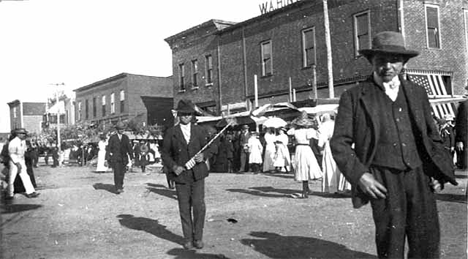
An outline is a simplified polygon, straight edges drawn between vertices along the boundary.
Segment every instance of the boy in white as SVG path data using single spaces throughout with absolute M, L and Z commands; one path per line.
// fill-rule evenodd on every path
M 8 194 L 7 198 L 12 199 L 14 196 L 14 182 L 18 172 L 26 191 L 26 196 L 29 198 L 34 198 L 40 195 L 36 192 L 27 173 L 27 167 L 26 167 L 24 155 L 27 148 L 25 140 L 27 132 L 25 129 L 21 128 L 15 130 L 14 133 L 16 136 L 9 142 L 8 147 L 9 154 L 10 158 L 9 164 L 10 172 L 8 190 Z

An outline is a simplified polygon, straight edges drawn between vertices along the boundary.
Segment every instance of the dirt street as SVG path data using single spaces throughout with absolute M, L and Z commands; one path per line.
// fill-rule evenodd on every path
M 35 199 L 29 199 L 20 194 L 10 203 L 2 203 L 1 246 L 3 258 L 37 259 L 66 258 L 226 258 L 234 259 L 277 258 L 376 258 L 374 239 L 374 230 L 370 206 L 357 210 L 353 209 L 349 197 L 320 193 L 321 182 L 310 182 L 314 194 L 308 199 L 292 199 L 291 194 L 300 192 L 301 184 L 294 181 L 291 174 L 239 174 L 211 173 L 206 182 L 206 195 L 207 213 L 204 238 L 205 249 L 185 252 L 182 247 L 182 234 L 175 192 L 166 188 L 165 176 L 154 170 L 149 174 L 143 174 L 139 169 L 126 174 L 125 192 L 119 195 L 113 193 L 113 173 L 96 174 L 90 167 L 68 167 L 52 168 L 42 165 L 34 171 L 41 195 Z M 442 236 L 441 245 L 442 258 L 449 259 L 467 258 L 467 206 L 465 194 L 467 172 L 457 171 L 459 187 L 448 186 L 444 192 L 438 195 L 438 202 Z

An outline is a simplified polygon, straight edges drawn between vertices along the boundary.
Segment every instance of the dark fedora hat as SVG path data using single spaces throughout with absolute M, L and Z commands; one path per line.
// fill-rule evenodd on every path
M 27 129 L 22 128 L 18 128 L 14 130 L 14 133 L 17 134 L 27 134 L 29 133 L 25 130 Z
M 390 54 L 394 54 L 403 56 L 409 59 L 418 55 L 420 55 L 418 51 L 411 50 L 407 50 L 405 46 L 405 42 L 402 34 L 397 32 L 389 31 L 384 31 L 375 35 L 372 41 L 372 49 L 362 49 L 358 52 L 368 59 L 372 58 L 373 55 L 377 53 Z
M 125 129 L 126 128 L 124 123 L 122 121 L 118 121 L 116 125 L 115 126 L 116 129 Z
M 183 99 L 178 102 L 178 104 L 176 110 L 179 115 L 182 114 L 195 114 L 196 112 L 194 105 L 191 101 L 186 99 Z

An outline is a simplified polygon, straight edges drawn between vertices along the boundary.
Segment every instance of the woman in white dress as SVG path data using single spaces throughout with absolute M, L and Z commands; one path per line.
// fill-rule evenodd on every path
M 105 161 L 106 151 L 107 141 L 107 137 L 105 134 L 101 134 L 100 136 L 100 140 L 98 144 L 99 151 L 98 152 L 98 158 L 96 172 L 99 173 L 103 173 L 107 171 L 108 169 L 106 165 L 105 166 L 106 159 Z
M 272 172 L 275 170 L 274 161 L 276 150 L 275 141 L 276 143 L 276 134 L 274 133 L 274 129 L 270 128 L 267 128 L 264 137 L 265 145 L 265 149 L 263 163 L 263 172 L 265 173 Z
M 292 128 L 288 131 L 287 135 L 293 135 L 296 141 L 295 156 L 292 163 L 294 170 L 295 180 L 303 183 L 302 198 L 307 198 L 310 191 L 308 183 L 309 180 L 318 180 L 322 178 L 323 174 L 312 150 L 310 146 L 310 138 L 318 138 L 316 130 L 312 128 L 316 122 L 309 118 L 307 112 L 302 112 L 302 114 L 291 122 Z
M 258 137 L 258 133 L 256 132 L 252 132 L 247 144 L 249 152 L 249 162 L 250 168 L 255 174 L 259 173 L 260 169 L 260 165 L 262 164 L 262 157 L 263 147 Z
M 289 141 L 289 137 L 285 134 L 285 130 L 284 128 L 280 128 L 276 137 L 276 152 L 274 161 L 274 165 L 277 171 L 282 172 L 280 171 L 284 168 L 287 174 L 289 172 L 289 168 L 291 163 L 290 154 L 289 150 L 287 146 Z
M 331 118 L 329 114 L 324 114 L 322 117 L 322 123 L 319 129 L 319 140 L 318 144 L 324 151 L 322 159 L 322 166 L 324 175 L 322 182 L 322 192 L 335 193 L 347 191 L 351 189 L 350 183 L 346 181 L 346 180 L 338 168 L 334 159 L 333 159 L 329 143 L 329 141 L 332 136 L 334 128 L 334 122 Z

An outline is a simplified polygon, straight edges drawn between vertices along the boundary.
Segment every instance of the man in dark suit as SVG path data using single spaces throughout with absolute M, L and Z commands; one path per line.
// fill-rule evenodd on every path
M 129 161 L 129 158 L 133 160 L 133 153 L 130 141 L 127 135 L 123 134 L 125 127 L 123 123 L 119 121 L 115 127 L 117 132 L 110 137 L 109 142 L 106 149 L 106 159 L 108 163 L 113 170 L 114 174 L 114 182 L 117 195 L 123 192 L 123 183 L 127 165 Z
M 246 172 L 248 171 L 249 163 L 249 153 L 247 144 L 250 137 L 251 136 L 248 125 L 243 125 L 240 133 L 238 137 L 239 139 L 238 144 L 239 142 L 240 161 L 240 165 L 239 172 L 241 173 Z
M 202 127 L 192 124 L 193 115 L 196 113 L 192 102 L 188 100 L 182 100 L 178 103 L 177 112 L 179 119 L 179 124 L 167 130 L 164 136 L 161 155 L 164 166 L 169 170 L 168 177 L 176 183 L 176 189 L 183 233 L 185 240 L 183 245 L 185 249 L 193 249 L 194 245 L 197 249 L 203 248 L 203 232 L 206 210 L 204 198 L 205 194 L 205 179 L 208 175 L 208 169 L 205 161 L 213 154 L 208 148 L 205 152 L 199 153 L 208 141 L 208 134 Z
M 455 139 L 457 155 L 457 164 L 460 169 L 467 169 L 467 136 L 468 130 L 467 126 L 468 122 L 468 99 L 459 104 L 456 120 L 455 129 Z M 466 88 L 468 89 L 468 85 Z
M 373 74 L 365 81 L 342 93 L 331 144 L 333 156 L 340 170 L 353 187 L 353 205 L 357 208 L 370 201 L 376 230 L 376 244 L 379 258 L 405 258 L 404 252 L 406 236 L 409 245 L 408 258 L 439 258 L 439 250 L 440 234 L 438 216 L 434 191 L 442 189 L 444 183 L 449 182 L 456 185 L 450 153 L 443 148 L 441 139 L 431 115 L 431 108 L 424 88 L 406 80 L 400 75 L 403 68 L 410 58 L 417 56 L 419 52 L 405 49 L 404 38 L 400 33 L 387 31 L 376 34 L 372 42 L 372 49 L 359 50 L 361 54 L 368 59 L 373 68 Z

